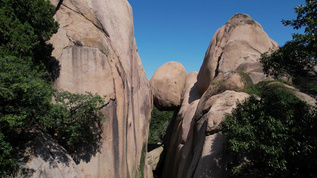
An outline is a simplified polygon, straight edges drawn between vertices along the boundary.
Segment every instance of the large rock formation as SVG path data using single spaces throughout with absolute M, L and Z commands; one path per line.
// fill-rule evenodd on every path
M 185 83 L 186 75 L 186 71 L 182 64 L 175 62 L 171 61 L 173 62 L 168 62 L 163 65 L 156 70 L 150 81 L 151 88 L 152 88 L 154 103 L 156 107 L 160 110 L 173 110 L 179 107 L 181 103 L 181 96 Z
M 250 76 L 254 83 L 261 81 L 265 76 L 262 71 L 262 67 L 259 61 L 260 55 L 265 52 L 276 49 L 279 45 L 267 36 L 260 24 L 253 20 L 249 15 L 243 14 L 234 14 L 224 26 L 217 30 L 210 43 L 198 75 L 198 85 L 200 93 L 203 94 L 207 89 L 210 83 L 220 74 L 232 71 L 246 72 Z
M 226 171 L 223 165 L 223 144 L 226 138 L 222 134 L 219 128 L 219 124 L 223 121 L 226 113 L 230 113 L 236 106 L 236 102 L 245 100 L 249 95 L 243 92 L 244 87 L 260 81 L 265 78 L 259 59 L 260 55 L 271 48 L 274 49 L 279 46 L 272 40 L 268 36 L 263 30 L 261 26 L 249 16 L 244 14 L 236 14 L 222 27 L 216 33 L 212 39 L 208 49 L 206 53 L 204 61 L 198 74 L 193 72 L 186 77 L 186 81 L 182 96 L 182 103 L 178 115 L 175 119 L 172 135 L 169 142 L 163 168 L 162 177 L 176 177 L 181 178 L 185 177 L 189 178 L 194 177 L 226 177 Z
M 73 170 L 79 170 L 78 177 L 138 177 L 144 172 L 144 177 L 151 176 L 147 174 L 151 168 L 146 165 L 143 171 L 139 169 L 143 167 L 145 156 L 141 156 L 146 150 L 151 110 L 152 110 L 152 96 L 149 83 L 146 78 L 137 50 L 134 34 L 132 10 L 127 0 L 50 0 L 56 7 L 56 13 L 54 17 L 60 25 L 58 32 L 50 40 L 54 47 L 53 56 L 60 62 L 60 72 L 55 84 L 55 88 L 77 93 L 82 93 L 86 91 L 102 95 L 106 95 L 106 101 L 107 105 L 103 110 L 107 119 L 102 126 L 102 137 L 100 145 L 92 148 L 87 146 L 82 153 L 76 153 L 76 163 L 64 152 L 60 152 L 58 156 L 64 156 L 70 159 L 64 165 L 74 166 Z M 31 162 L 41 159 L 34 156 L 24 168 L 36 170 L 40 169 Z M 45 168 L 47 175 L 51 172 L 64 168 L 58 165 Z M 64 171 L 60 171 L 61 175 L 66 176 Z M 66 173 L 70 175 L 76 174 Z

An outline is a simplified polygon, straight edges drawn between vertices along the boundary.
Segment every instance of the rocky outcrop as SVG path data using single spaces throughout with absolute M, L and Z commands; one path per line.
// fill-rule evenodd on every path
M 178 117 L 175 121 L 173 132 L 172 136 L 171 136 L 169 145 L 167 149 L 167 154 L 165 159 L 163 168 L 162 177 L 186 177 L 186 170 L 188 169 L 190 162 L 191 158 L 193 139 L 193 131 L 195 123 L 193 119 L 197 106 L 199 102 L 200 95 L 197 86 L 197 72 L 190 72 L 186 78 L 186 81 L 184 91 L 182 95 L 183 99 L 180 110 L 178 114 Z
M 149 125 L 152 106 L 152 96 L 149 83 L 146 78 L 137 50 L 134 34 L 132 10 L 127 0 L 54 0 L 50 1 L 56 6 L 56 13 L 54 17 L 60 26 L 58 32 L 50 40 L 54 48 L 53 55 L 59 62 L 60 66 L 60 71 L 57 79 L 54 84 L 56 88 L 77 93 L 82 93 L 86 91 L 106 96 L 106 101 L 107 105 L 103 110 L 107 119 L 102 126 L 102 138 L 99 147 L 92 148 L 86 147 L 82 153 L 76 153 L 77 157 L 76 164 L 73 164 L 73 160 L 63 151 L 60 156 L 65 156 L 69 158 L 69 165 L 74 166 L 74 170 L 79 170 L 78 175 L 82 175 L 86 177 L 139 177 L 142 173 L 145 177 L 152 176 L 147 174 L 151 168 L 147 164 L 143 170 L 138 170 L 145 161 L 141 159 L 142 152 L 146 152 Z M 31 163 L 40 158 L 33 157 L 30 161 L 26 168 L 37 170 L 39 168 Z M 48 173 L 55 170 L 48 167 L 45 171 Z M 62 173 L 59 177 L 66 176 Z
M 173 110 L 179 107 L 181 103 L 181 96 L 185 83 L 186 75 L 186 71 L 182 64 L 181 64 L 177 62 L 167 62 L 156 70 L 150 81 L 150 83 L 152 90 L 153 94 L 154 104 L 159 110 Z
M 200 103 L 198 105 L 197 111 L 199 111 L 201 106 L 205 108 L 207 103 L 207 107 L 211 107 L 210 108 L 205 115 L 200 116 L 196 113 L 194 117 L 195 123 L 196 123 L 194 128 L 195 130 L 193 137 L 194 137 L 193 152 L 192 158 L 189 169 L 186 172 L 187 177 L 225 177 L 226 175 L 225 168 L 222 164 L 223 155 L 222 154 L 223 149 L 223 145 L 225 138 L 219 130 L 219 125 L 225 117 L 225 113 L 231 113 L 232 109 L 236 108 L 236 102 L 245 100 L 249 95 L 242 92 L 237 92 L 228 90 L 224 92 L 213 96 L 208 99 L 208 102 Z
M 191 105 L 193 107 L 187 109 L 182 112 L 179 112 L 178 118 L 178 122 L 175 124 L 173 133 L 164 165 L 163 177 L 170 175 L 173 177 L 196 177 L 225 177 L 225 169 L 222 165 L 222 156 L 224 137 L 219 130 L 219 125 L 224 118 L 226 113 L 230 113 L 236 106 L 236 101 L 242 101 L 250 95 L 242 92 L 237 92 L 230 90 L 226 91 L 212 96 L 206 101 L 204 101 L 205 95 L 200 99 L 195 100 Z M 202 113 L 201 112 L 205 107 L 210 108 Z
M 188 74 L 182 96 L 182 103 L 179 111 L 174 123 L 173 131 L 168 146 L 163 168 L 162 177 L 192 178 L 193 177 L 226 177 L 226 172 L 224 164 L 226 158 L 223 154 L 223 144 L 226 138 L 221 132 L 219 126 L 225 117 L 225 113 L 230 113 L 236 106 L 237 101 L 242 101 L 249 97 L 249 94 L 243 92 L 244 88 L 263 80 L 265 76 L 262 71 L 262 67 L 259 60 L 261 54 L 271 49 L 275 49 L 279 46 L 272 40 L 268 36 L 263 30 L 261 26 L 249 16 L 244 14 L 236 14 L 222 27 L 216 33 L 212 39 L 208 49 L 206 53 L 204 61 L 198 74 L 195 72 Z
M 233 71 L 246 73 L 250 76 L 254 83 L 256 83 L 266 78 L 262 71 L 262 67 L 259 61 L 260 55 L 265 52 L 276 49 L 278 47 L 277 43 L 270 39 L 263 29 L 260 24 L 253 20 L 249 15 L 243 14 L 234 14 L 224 26 L 217 30 L 216 34 L 214 35 L 206 52 L 206 54 L 198 75 L 198 82 L 197 82 L 200 93 L 203 94 L 207 89 L 209 85 L 218 75 Z

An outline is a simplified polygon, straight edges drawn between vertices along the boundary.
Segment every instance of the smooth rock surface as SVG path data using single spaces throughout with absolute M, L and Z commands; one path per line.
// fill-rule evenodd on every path
M 219 142 L 219 140 L 215 138 L 219 131 L 218 127 L 222 120 L 224 119 L 225 113 L 230 113 L 236 106 L 236 101 L 242 101 L 250 95 L 242 92 L 237 92 L 229 90 L 225 90 L 227 91 L 212 96 L 207 100 L 200 100 L 194 117 L 195 121 L 193 140 L 192 153 L 194 155 L 191 155 L 192 159 L 189 168 L 186 173 L 186 177 L 201 177 L 203 174 L 207 177 L 224 177 L 224 172 L 223 168 L 217 166 L 218 164 L 217 159 L 220 159 L 222 156 L 222 151 L 223 145 L 220 143 L 224 142 L 222 137 Z M 197 114 L 197 111 L 201 110 L 200 107 L 204 107 L 205 105 L 209 105 L 209 110 L 205 111 L 203 115 Z M 208 166 L 204 164 L 206 161 L 210 163 Z M 207 161 L 205 157 L 213 158 Z M 209 170 L 210 165 L 212 168 Z M 214 137 L 208 137 L 214 135 Z
M 106 120 L 102 125 L 102 138 L 99 146 L 93 148 L 87 147 L 83 153 L 77 153 L 76 164 L 71 164 L 75 170 L 79 170 L 81 175 L 92 178 L 103 177 L 140 177 L 142 171 L 145 177 L 151 177 L 151 167 L 145 164 L 145 170 L 139 170 L 141 160 L 142 150 L 146 152 L 147 140 L 152 107 L 152 95 L 150 86 L 143 69 L 141 61 L 137 52 L 137 48 L 134 36 L 132 9 L 127 0 L 51 0 L 52 4 L 56 6 L 57 10 L 54 17 L 60 25 L 58 31 L 50 40 L 54 48 L 52 55 L 59 61 L 60 67 L 57 79 L 54 84 L 55 88 L 77 93 L 92 92 L 106 97 L 107 106 L 102 110 L 106 116 Z M 45 172 L 53 174 L 55 170 L 51 168 L 47 168 Z M 58 177 L 73 175 L 72 173 L 61 173 Z M 32 164 L 24 165 L 32 170 Z M 70 160 L 70 164 L 74 160 Z
M 216 33 L 212 39 L 199 73 L 191 73 L 187 76 L 184 90 L 183 91 L 183 100 L 171 137 L 165 160 L 163 172 L 163 177 L 191 178 L 202 177 L 209 177 L 213 178 L 226 177 L 227 173 L 223 164 L 223 145 L 225 138 L 219 130 L 219 125 L 225 117 L 225 113 L 230 113 L 236 106 L 236 102 L 245 100 L 249 95 L 241 91 L 246 87 L 263 80 L 265 76 L 262 71 L 262 67 L 259 62 L 259 58 L 262 53 L 267 51 L 271 48 L 277 48 L 278 46 L 274 41 L 270 39 L 259 24 L 253 20 L 248 15 L 240 14 L 236 14 L 221 28 Z
M 204 107 L 205 108 L 210 108 L 207 114 L 206 115 L 208 119 L 207 122 L 207 128 L 206 132 L 211 133 L 211 134 L 217 132 L 219 124 L 222 122 L 226 113 L 231 113 L 232 109 L 236 107 L 237 100 L 238 101 L 243 101 L 250 96 L 249 94 L 241 92 L 237 92 L 230 90 L 226 90 L 226 91 L 220 94 L 210 97 L 205 103 L 201 105 L 199 105 Z M 198 107 L 197 110 L 201 110 Z
M 184 88 L 186 77 L 186 71 L 182 64 L 175 62 L 171 61 L 166 63 L 157 69 L 151 79 L 150 82 L 153 94 L 154 104 L 159 110 L 173 110 L 181 105 L 181 98 L 182 92 Z
M 264 31 L 260 24 L 253 20 L 249 15 L 243 14 L 234 14 L 224 26 L 217 30 L 211 41 L 206 53 L 204 60 L 198 75 L 198 87 L 201 94 L 202 94 L 207 90 L 208 86 L 219 74 L 228 72 L 229 71 L 233 71 L 244 72 L 250 75 L 255 84 L 265 78 L 265 76 L 262 72 L 262 67 L 259 60 L 261 54 L 270 50 L 278 49 L 278 44 L 271 39 L 269 37 Z
M 186 170 L 188 169 L 190 162 L 187 161 L 190 160 L 191 150 L 193 138 L 193 130 L 195 122 L 194 123 L 193 117 L 199 101 L 200 95 L 197 86 L 197 72 L 192 72 L 187 75 L 186 80 L 185 87 L 183 91 L 183 101 L 180 110 L 178 114 L 178 118 L 175 123 L 173 133 L 167 153 L 166 159 L 164 165 L 162 177 L 186 177 Z

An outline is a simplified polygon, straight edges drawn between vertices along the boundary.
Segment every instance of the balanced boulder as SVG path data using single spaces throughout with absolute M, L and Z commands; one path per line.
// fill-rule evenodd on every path
M 173 110 L 181 105 L 181 97 L 183 89 L 184 89 L 186 77 L 186 71 L 182 64 L 175 62 L 171 61 L 173 62 L 168 62 L 163 65 L 156 70 L 150 81 L 150 83 L 152 90 L 154 102 L 154 105 L 160 110 Z

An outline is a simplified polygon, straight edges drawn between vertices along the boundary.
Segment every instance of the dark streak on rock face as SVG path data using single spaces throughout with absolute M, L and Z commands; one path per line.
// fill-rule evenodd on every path
M 115 164 L 114 163 L 115 170 L 115 174 L 117 178 L 119 174 L 119 136 L 118 126 L 117 109 L 117 105 L 116 101 L 114 101 L 112 102 L 113 112 L 113 128 L 112 126 L 113 132 L 113 144 L 114 156 Z

